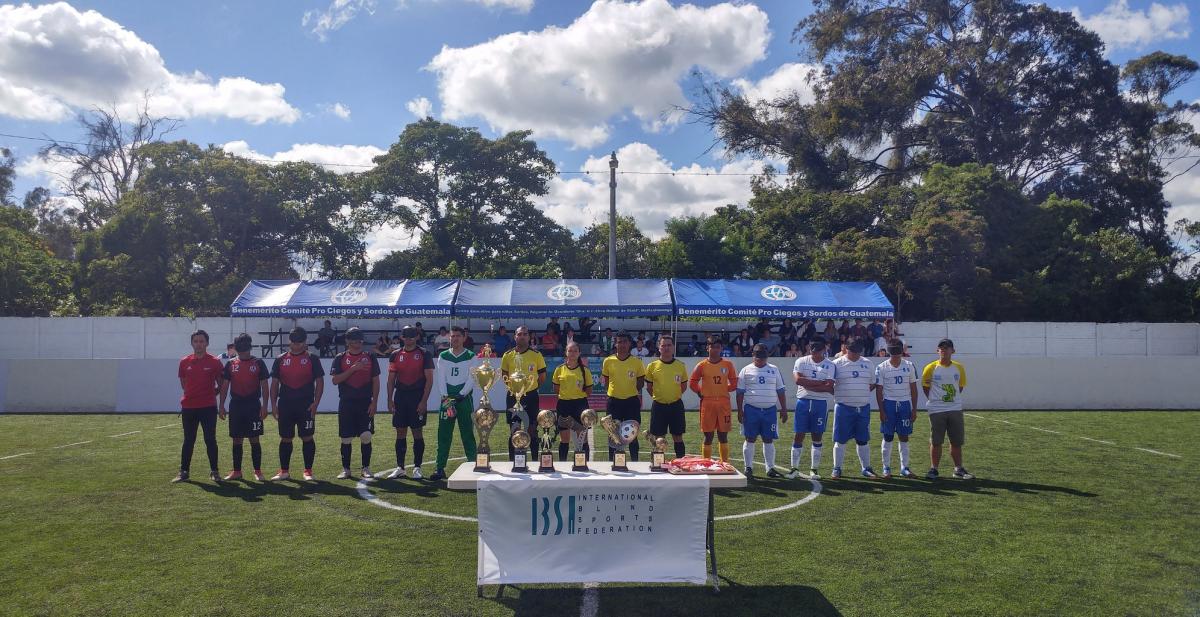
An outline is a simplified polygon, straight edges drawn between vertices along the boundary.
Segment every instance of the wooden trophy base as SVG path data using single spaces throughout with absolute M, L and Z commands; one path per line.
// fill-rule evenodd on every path
M 479 473 L 489 473 L 493 470 L 490 466 L 490 452 L 477 452 L 473 471 Z
M 587 455 L 585 452 L 576 450 L 573 456 L 574 463 L 571 471 L 582 472 L 591 471 L 587 464 Z
M 665 466 L 665 453 L 661 452 L 655 451 L 651 453 L 651 461 L 650 472 L 664 473 L 668 471 Z
M 613 471 L 628 472 L 629 470 L 627 464 L 627 453 L 623 451 L 614 452 L 612 469 Z
M 515 473 L 529 473 L 528 460 L 528 451 L 523 449 L 521 450 L 515 450 L 513 458 L 513 466 L 512 471 Z

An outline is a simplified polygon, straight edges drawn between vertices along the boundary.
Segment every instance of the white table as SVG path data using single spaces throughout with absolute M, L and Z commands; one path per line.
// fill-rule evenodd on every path
M 531 460 L 534 464 L 527 473 L 512 473 L 512 462 L 501 462 L 493 460 L 491 464 L 492 474 L 500 474 L 508 477 L 537 476 L 555 478 L 597 474 L 615 478 L 626 478 L 636 482 L 639 477 L 654 476 L 659 477 L 668 476 L 672 474 L 649 471 L 650 462 L 628 462 L 629 472 L 613 471 L 611 461 L 589 461 L 589 472 L 576 472 L 571 470 L 572 461 L 555 462 L 555 472 L 543 474 L 536 472 L 536 460 Z M 710 493 L 708 501 L 706 544 L 709 561 L 709 569 L 713 591 L 719 594 L 719 583 L 715 547 L 713 496 L 711 490 L 716 489 L 746 487 L 747 479 L 740 471 L 732 474 L 708 475 Z M 458 467 L 447 479 L 447 488 L 454 490 L 476 490 L 480 479 L 490 474 L 474 472 L 474 462 L 466 462 Z M 477 592 L 479 596 L 483 596 L 483 587 L 478 585 Z M 505 585 L 500 585 L 501 593 Z

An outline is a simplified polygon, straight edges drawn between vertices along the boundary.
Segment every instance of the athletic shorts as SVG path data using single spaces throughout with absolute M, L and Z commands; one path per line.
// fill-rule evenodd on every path
M 607 412 L 620 422 L 628 420 L 633 420 L 638 422 L 640 426 L 642 420 L 641 413 L 641 402 L 639 396 L 624 398 L 619 398 L 607 397 Z
M 420 428 L 425 426 L 428 414 L 425 409 L 421 409 L 419 404 L 423 394 L 423 389 L 415 389 L 409 390 L 395 389 L 393 396 L 395 411 L 392 415 L 392 424 L 394 428 Z
M 506 393 L 506 422 L 510 426 L 517 422 L 521 422 L 527 432 L 532 431 L 531 426 L 536 426 L 536 417 L 539 412 L 540 396 L 537 391 L 530 391 L 523 396 L 521 402 L 521 408 L 528 417 L 528 422 L 523 421 L 518 414 L 513 413 L 512 409 L 516 406 L 516 397 L 510 393 Z
M 846 443 L 852 439 L 861 444 L 869 442 L 870 404 L 859 407 L 853 407 L 839 403 L 835 405 L 833 437 L 836 443 Z
M 365 432 L 374 433 L 374 421 L 369 412 L 370 398 L 365 398 L 339 398 L 338 419 L 339 437 L 344 439 L 359 437 Z
M 686 433 L 686 422 L 684 405 L 681 399 L 670 403 L 652 402 L 650 424 L 650 432 L 655 435 L 662 436 L 669 434 L 674 435 L 680 435 Z
M 278 429 L 280 437 L 287 438 L 292 438 L 298 435 L 302 438 L 312 436 L 315 432 L 315 418 L 310 414 L 309 409 L 313 402 L 312 398 L 288 399 L 281 397 L 278 401 L 279 423 Z
M 559 422 L 558 427 L 562 430 L 569 429 L 573 424 L 569 421 L 571 420 L 582 425 L 581 416 L 582 412 L 588 408 L 588 400 L 586 397 L 577 399 L 558 399 L 556 407 Z
M 777 426 L 778 410 L 775 406 L 764 408 L 744 404 L 744 421 L 742 425 L 742 434 L 747 439 L 756 439 L 760 437 L 773 440 L 778 438 Z
M 951 445 L 960 446 L 965 443 L 965 426 L 963 410 L 930 413 L 931 435 L 930 440 L 932 445 L 942 445 L 948 432 Z
M 798 434 L 809 433 L 819 436 L 825 432 L 828 413 L 828 400 L 801 398 L 797 400 L 794 421 L 794 432 Z
M 912 406 L 911 401 L 896 401 L 885 399 L 883 403 L 883 421 L 880 426 L 880 432 L 887 437 L 896 434 L 907 436 L 912 434 L 913 427 L 912 416 Z
M 228 420 L 230 438 L 245 438 L 260 437 L 264 432 L 261 414 L 262 406 L 258 398 L 249 399 L 231 398 L 229 405 Z
M 700 401 L 700 426 L 702 433 L 719 432 L 726 433 L 731 430 L 731 417 L 732 411 L 728 396 L 719 398 L 705 398 Z

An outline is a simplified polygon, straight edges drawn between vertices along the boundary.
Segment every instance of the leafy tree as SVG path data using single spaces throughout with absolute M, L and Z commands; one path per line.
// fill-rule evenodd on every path
M 574 247 L 565 252 L 563 262 L 569 265 L 565 270 L 563 276 L 571 278 L 608 278 L 608 251 L 609 225 L 607 221 L 597 221 L 588 227 L 574 242 Z M 618 215 L 617 219 L 616 248 L 616 278 L 645 278 L 651 275 L 650 259 L 655 244 L 641 232 L 634 217 Z

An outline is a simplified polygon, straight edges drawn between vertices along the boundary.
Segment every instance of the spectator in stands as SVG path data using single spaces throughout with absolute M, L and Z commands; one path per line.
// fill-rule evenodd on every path
M 778 331 L 781 340 L 785 340 L 794 339 L 797 335 L 797 330 L 791 318 L 785 318 L 782 323 Z
M 545 329 L 547 333 L 553 332 L 556 338 L 561 338 L 562 330 L 557 317 L 552 317 L 546 325 Z
M 557 332 L 551 329 L 547 329 L 540 339 L 542 353 L 546 356 L 555 356 L 559 355 L 559 337 Z
M 426 338 L 426 334 L 422 326 L 421 322 L 416 322 L 413 327 L 417 330 L 417 342 L 418 346 L 423 346 L 427 342 Z
M 644 337 L 639 335 L 637 342 L 633 349 L 631 349 L 630 354 L 635 357 L 641 358 L 645 358 L 651 355 L 650 349 L 646 345 Z
M 445 326 L 439 328 L 438 333 L 434 339 L 435 349 L 437 353 L 450 348 L 450 336 L 448 330 Z
M 462 330 L 464 338 L 464 348 L 474 351 L 475 342 L 468 328 L 464 326 Z
M 692 334 L 691 341 L 687 349 L 687 355 L 693 357 L 697 357 L 702 355 L 701 344 L 697 334 Z
M 848 320 L 843 319 L 840 325 L 837 330 L 837 334 L 840 336 L 850 336 L 850 325 Z
M 565 354 L 565 348 L 573 342 L 578 343 L 579 340 L 574 330 L 569 323 L 563 325 L 562 335 L 560 341 L 561 350 L 562 348 Z
M 802 352 L 800 352 L 798 343 L 790 343 L 787 350 L 785 357 L 802 357 Z
M 733 342 L 734 346 L 742 350 L 747 350 L 751 348 L 755 341 L 750 335 L 748 329 L 743 328 Z M 743 354 L 739 353 L 734 353 L 734 356 L 739 357 Z
M 590 343 L 592 339 L 592 331 L 596 323 L 596 320 L 585 316 L 579 317 L 579 330 L 576 337 L 576 340 L 582 343 Z
M 378 337 L 374 350 L 375 354 L 380 357 L 388 357 L 391 351 L 386 334 L 383 334 Z
M 823 331 L 823 335 L 827 343 L 831 345 L 838 340 L 838 331 L 835 323 L 833 319 L 828 319 Z
M 848 353 L 849 342 L 849 338 L 846 336 L 839 336 L 838 340 L 837 351 L 833 358 L 834 359 L 840 358 Z
M 884 337 L 884 326 L 877 317 L 867 326 L 868 334 L 872 341 Z
M 502 357 L 505 352 L 513 348 L 514 344 L 512 337 L 508 334 L 505 326 L 501 325 L 496 332 L 492 341 L 492 347 L 497 357 Z
M 771 326 L 766 318 L 761 318 L 759 322 L 753 327 L 753 335 L 755 342 L 759 342 L 765 339 L 771 332 Z M 749 354 L 749 348 L 744 347 L 747 351 Z
M 850 329 L 850 336 L 851 340 L 857 340 L 863 342 L 864 346 L 864 353 L 869 356 L 873 354 L 874 348 L 874 339 L 868 338 L 869 334 L 867 329 L 861 319 L 856 318 L 853 325 Z
M 334 344 L 336 336 L 336 332 L 332 327 L 331 320 L 325 320 L 323 326 L 319 329 L 315 344 L 321 357 L 330 357 L 330 347 Z
M 219 357 L 220 360 L 225 361 L 230 360 L 238 356 L 235 350 L 235 346 L 232 342 L 226 345 L 226 350 Z
M 768 330 L 766 336 L 762 339 L 759 340 L 759 344 L 762 344 L 766 349 L 769 356 L 783 355 L 780 352 L 781 344 L 781 340 L 778 334 L 773 333 Z
M 798 338 L 804 341 L 810 341 L 816 338 L 818 333 L 817 330 L 816 319 L 811 320 L 807 320 L 798 328 L 799 332 Z M 807 349 L 807 347 L 802 345 L 801 350 Z
M 741 348 L 736 342 L 730 347 L 723 346 L 721 350 L 721 357 L 727 358 L 730 357 L 736 357 L 741 356 Z
M 606 357 L 614 353 L 615 345 L 615 339 L 611 328 L 605 328 L 598 347 L 599 349 L 599 355 Z
M 404 347 L 403 341 L 399 335 L 394 335 L 391 340 L 390 351 L 394 352 L 399 350 Z

